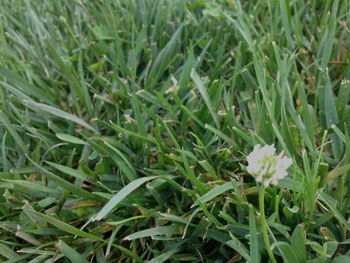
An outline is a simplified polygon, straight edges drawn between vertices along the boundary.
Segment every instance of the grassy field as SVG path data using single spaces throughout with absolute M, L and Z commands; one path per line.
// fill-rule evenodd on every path
M 0 262 L 98 262 L 232 262 L 350 263 L 350 107 L 349 103 L 350 89 L 350 2 L 346 0 L 226 0 L 59 0 L 0 0 Z M 283 150 L 293 161 L 286 177 L 265 189 L 247 171 L 247 156 L 257 144 L 275 145 L 277 154 Z

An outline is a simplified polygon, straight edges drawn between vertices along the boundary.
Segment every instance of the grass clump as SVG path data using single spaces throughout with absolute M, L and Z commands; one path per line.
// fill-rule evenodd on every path
M 151 1 L 67 1 L 25 1 L 3 0 L 0 15 L 0 236 L 0 262 L 9 262 L 268 262 L 269 258 L 274 262 L 349 262 L 349 185 L 350 156 L 349 127 L 350 123 L 349 18 L 349 1 L 201 1 L 197 0 Z M 284 151 L 293 161 L 286 177 L 264 190 L 247 171 L 247 156 L 257 144 L 276 146 L 278 152 Z

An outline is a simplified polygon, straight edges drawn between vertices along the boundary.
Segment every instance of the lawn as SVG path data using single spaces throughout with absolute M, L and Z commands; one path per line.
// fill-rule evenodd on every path
M 71 262 L 75 263 L 134 262 L 227 262 L 350 263 L 350 30 L 350 1 L 345 0 L 86 0 L 0 0 L 0 262 Z

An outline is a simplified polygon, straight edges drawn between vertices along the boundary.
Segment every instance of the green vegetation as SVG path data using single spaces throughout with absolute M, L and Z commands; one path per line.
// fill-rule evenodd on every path
M 276 262 L 350 262 L 350 135 L 350 67 L 350 2 L 346 0 L 259 0 L 253 1 L 225 0 L 59 0 L 1 0 L 0 23 L 0 262 L 192 262 L 268 262 L 269 258 L 260 222 L 264 224 Z M 293 161 L 286 177 L 264 191 L 247 170 L 246 158 L 256 144 L 275 144 L 278 153 L 283 150 Z M 262 204 L 266 211 L 259 211 L 259 190 Z

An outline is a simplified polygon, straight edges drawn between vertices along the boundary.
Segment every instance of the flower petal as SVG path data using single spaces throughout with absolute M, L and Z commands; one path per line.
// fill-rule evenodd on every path
M 285 156 L 283 151 L 279 154 L 277 156 L 275 155 L 276 149 L 273 145 L 266 145 L 262 147 L 261 148 L 261 144 L 255 145 L 253 150 L 247 157 L 248 164 L 247 171 L 256 178 L 256 181 L 261 182 L 267 187 L 270 183 L 273 184 L 277 184 L 279 180 L 287 176 L 287 171 L 288 167 L 292 165 L 292 159 Z

